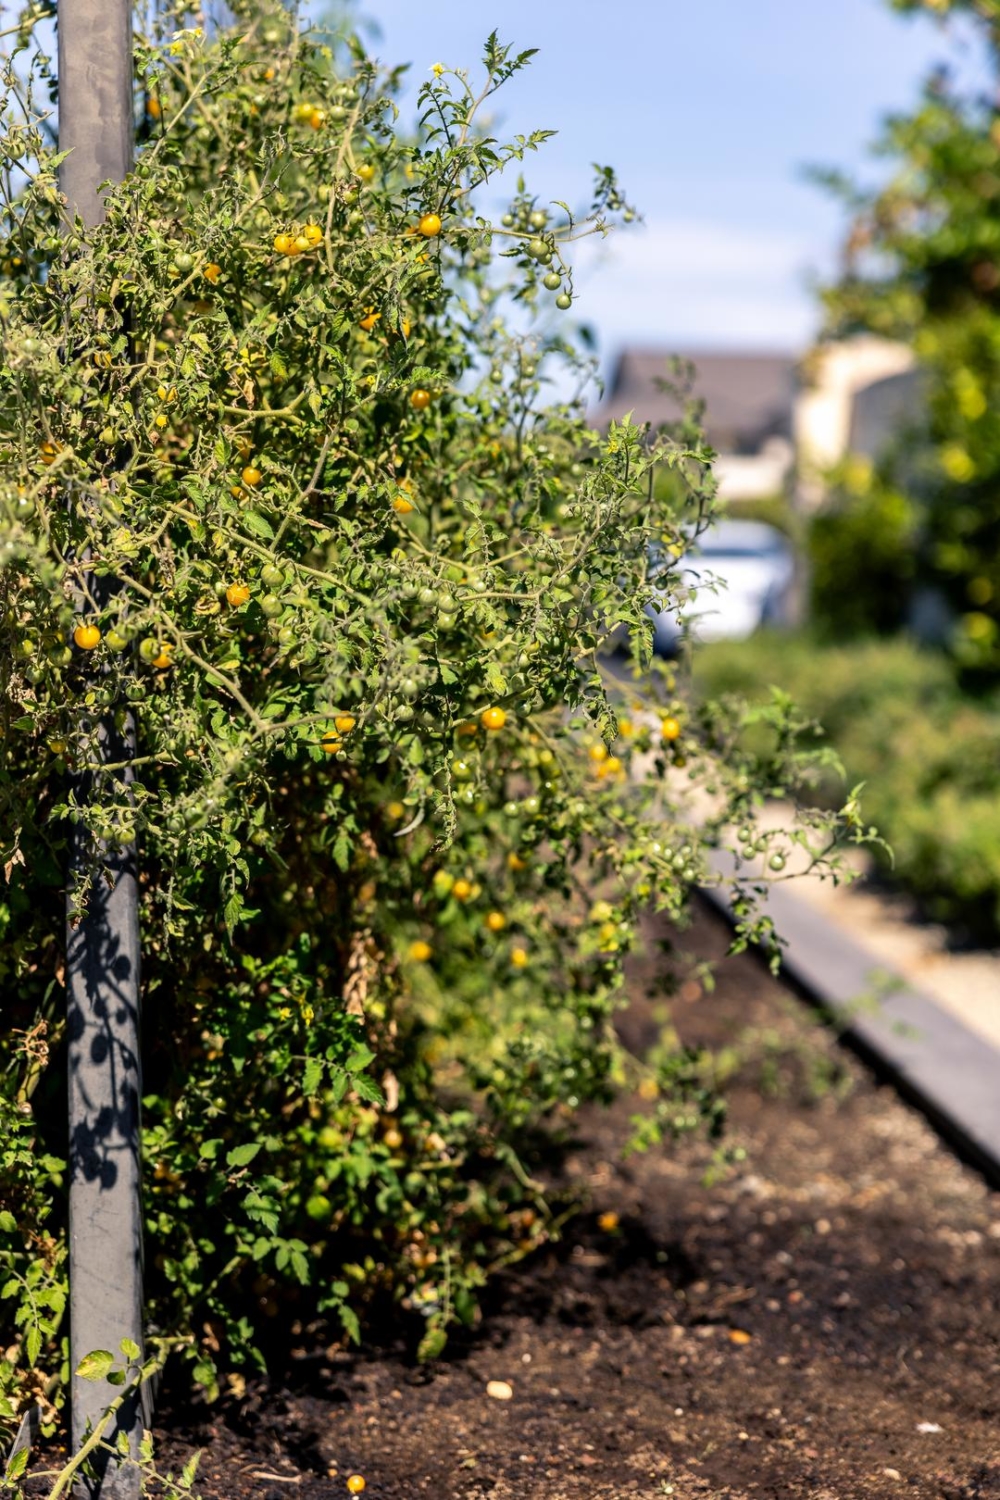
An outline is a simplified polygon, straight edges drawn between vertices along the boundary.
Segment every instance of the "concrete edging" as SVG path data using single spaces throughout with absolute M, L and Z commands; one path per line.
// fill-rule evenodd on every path
M 843 1024 L 844 1041 L 923 1113 L 956 1151 L 979 1169 L 992 1185 L 1000 1188 L 1000 1051 L 949 1013 L 788 889 L 788 883 L 772 883 L 765 906 L 784 944 L 781 974 L 801 992 Z M 733 917 L 726 887 L 700 887 L 700 895 L 732 923 Z M 736 872 L 735 858 L 726 851 L 715 851 L 710 860 L 716 872 L 730 882 Z M 761 884 L 761 878 L 745 866 L 739 877 L 749 885 Z M 872 994 L 877 979 L 878 1004 L 858 1010 L 859 1002 Z

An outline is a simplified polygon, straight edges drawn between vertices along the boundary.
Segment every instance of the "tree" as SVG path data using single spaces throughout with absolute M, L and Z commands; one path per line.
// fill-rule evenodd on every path
M 942 69 L 930 78 L 917 110 L 888 120 L 877 150 L 895 163 L 890 177 L 876 192 L 861 191 L 833 173 L 826 177 L 848 204 L 852 217 L 840 279 L 825 292 L 830 336 L 866 329 L 911 344 L 924 371 L 927 413 L 921 439 L 871 477 L 890 497 L 901 489 L 917 501 L 917 581 L 944 596 L 954 619 L 952 646 L 960 664 L 990 684 L 1000 667 L 1000 218 L 1000 92 L 985 96 L 963 92 Z M 1000 7 L 995 0 L 894 0 L 897 10 L 971 20 L 995 77 L 1000 69 Z
M 853 798 L 833 820 L 805 810 L 784 835 L 757 827 L 759 801 L 809 775 L 800 721 L 782 698 L 754 717 L 761 758 L 746 748 L 737 704 L 690 708 L 671 669 L 649 660 L 650 545 L 671 561 L 654 586 L 682 609 L 691 592 L 683 552 L 712 513 L 710 453 L 693 435 L 653 442 L 630 423 L 593 433 L 578 402 L 545 403 L 549 371 L 589 372 L 563 325 L 573 297 L 572 242 L 632 213 L 610 169 L 600 168 L 587 210 L 539 204 L 519 175 L 499 223 L 478 212 L 476 192 L 544 144 L 544 131 L 499 143 L 478 125 L 482 105 L 529 59 L 489 37 L 478 82 L 438 64 L 421 90 L 417 133 L 395 127 L 395 74 L 381 76 L 356 41 L 308 36 L 281 6 L 240 4 L 232 28 L 205 36 L 181 4 L 136 44 L 143 117 L 135 172 L 108 193 L 104 224 L 65 233 L 43 105 L 49 69 L 26 12 L 18 35 L 20 116 L 3 141 L 23 173 L 6 204 L 0 390 L 3 740 L 0 779 L 2 983 L 8 1006 L 2 1112 L 0 1252 L 19 1337 L 0 1369 L 5 1416 L 57 1391 L 66 1252 L 59 1115 L 62 868 L 71 833 L 93 851 L 73 900 L 86 904 L 106 845 L 139 841 L 144 948 L 147 1297 L 161 1350 L 181 1349 L 205 1390 L 318 1318 L 349 1339 L 385 1305 L 419 1329 L 420 1357 L 435 1357 L 455 1319 L 473 1321 L 485 1273 L 555 1233 L 555 1215 L 532 1165 L 537 1129 L 559 1129 L 583 1102 L 642 1084 L 638 1145 L 719 1118 L 699 1062 L 667 1046 L 646 1063 L 624 1054 L 614 1030 L 626 956 L 649 906 L 680 917 L 723 829 L 739 823 L 742 849 L 781 871 L 790 837 L 830 869 L 837 839 L 866 837 Z M 80 804 L 70 772 L 100 771 L 92 722 L 129 710 L 138 721 L 135 779 L 129 796 L 105 773 L 102 796 Z M 600 653 L 624 626 L 635 675 L 607 672 Z M 742 881 L 743 942 L 768 929 Z M 667 499 L 652 479 L 664 465 L 680 478 Z

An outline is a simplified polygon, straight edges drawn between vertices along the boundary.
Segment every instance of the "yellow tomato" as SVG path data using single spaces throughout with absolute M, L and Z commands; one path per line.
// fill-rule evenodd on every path
M 351 1474 L 346 1481 L 349 1493 L 356 1495 L 362 1493 L 366 1487 L 366 1482 L 363 1476 L 359 1474 Z
M 597 743 L 589 747 L 588 753 L 590 760 L 597 764 L 599 764 L 608 758 L 608 751 L 606 747 L 603 743 Z
M 164 643 L 159 646 L 157 654 L 152 660 L 152 666 L 159 670 L 165 670 L 173 666 L 172 655 L 174 648 L 171 643 Z
M 598 1226 L 603 1232 L 608 1233 L 614 1232 L 619 1227 L 619 1214 L 613 1211 L 608 1211 L 601 1214 L 598 1218 L 597 1222 Z
M 307 101 L 301 101 L 295 108 L 293 112 L 295 119 L 301 123 L 309 123 L 314 112 L 317 106 Z
M 467 879 L 459 878 L 454 883 L 451 889 L 451 893 L 454 898 L 462 902 L 466 901 L 470 898 L 473 889 L 472 885 Z
M 491 932 L 497 933 L 503 930 L 507 924 L 507 920 L 503 913 L 495 910 L 488 913 L 485 919 L 486 925 Z
M 74 641 L 78 648 L 85 651 L 90 651 L 96 648 L 101 639 L 101 632 L 96 626 L 80 624 L 74 629 L 73 636 Z
M 430 405 L 432 398 L 431 394 L 425 389 L 421 388 L 417 388 L 410 395 L 410 403 L 413 408 L 418 411 L 426 409 Z
M 661 722 L 661 733 L 664 740 L 671 741 L 678 739 L 681 733 L 681 726 L 679 720 L 675 717 L 671 715 L 663 718 Z
M 498 707 L 490 707 L 483 711 L 480 717 L 480 722 L 485 731 L 496 732 L 502 730 L 507 720 L 506 710 Z
M 511 851 L 507 857 L 508 868 L 514 872 L 520 872 L 527 868 L 527 862 L 515 851 Z
M 211 262 L 204 267 L 203 274 L 213 285 L 217 282 L 222 270 L 221 265 Z
M 314 130 L 320 130 L 325 123 L 326 119 L 326 112 L 318 108 L 312 111 L 309 117 L 308 122 Z
M 324 734 L 321 741 L 321 745 L 324 752 L 328 754 L 334 754 L 340 751 L 343 747 L 343 742 L 340 737 L 331 731 Z
M 371 332 L 380 318 L 381 314 L 370 307 L 366 309 L 365 316 L 359 321 L 359 325 L 365 332 Z
M 302 254 L 312 248 L 310 240 L 303 234 L 299 234 L 294 238 L 292 250 L 296 254 Z
M 511 952 L 511 961 L 514 966 L 520 968 L 526 967 L 530 961 L 527 951 L 521 947 L 514 947 Z
M 154 97 L 150 97 L 146 103 L 146 111 L 150 118 L 157 120 L 162 116 L 162 107 L 158 98 Z
M 415 508 L 411 501 L 401 495 L 397 495 L 392 502 L 392 507 L 397 513 L 405 515 L 411 513 Z
M 168 419 L 165 414 L 159 413 L 154 419 L 154 424 L 157 428 L 162 429 L 166 427 L 168 423 Z
M 324 239 L 324 232 L 320 225 L 310 222 L 303 227 L 302 233 L 304 238 L 313 246 L 317 245 Z
M 375 175 L 375 167 L 369 163 L 363 163 L 357 167 L 357 174 L 363 182 L 370 183 L 373 179 Z
M 417 227 L 420 234 L 427 238 L 433 237 L 439 234 L 442 226 L 442 221 L 437 213 L 431 212 L 422 216 Z
M 336 715 L 334 721 L 335 727 L 339 734 L 348 734 L 353 730 L 356 724 L 356 718 L 350 714 Z
M 41 445 L 39 453 L 42 463 L 48 466 L 53 464 L 60 450 L 60 445 L 50 441 L 47 441 Z
M 273 248 L 279 254 L 287 255 L 291 253 L 292 237 L 284 233 L 280 233 L 274 237 Z
M 262 481 L 262 472 L 257 468 L 253 466 L 246 466 L 242 472 L 242 478 L 243 484 L 250 488 L 258 487 Z
M 416 940 L 411 943 L 408 951 L 410 959 L 416 962 L 425 962 L 430 959 L 432 952 L 430 945 L 425 940 Z
M 247 603 L 250 597 L 250 588 L 244 583 L 231 583 L 226 590 L 226 599 L 231 607 L 237 608 Z
M 388 817 L 395 821 L 402 819 L 406 810 L 404 804 L 398 801 L 391 801 L 386 808 L 386 813 Z

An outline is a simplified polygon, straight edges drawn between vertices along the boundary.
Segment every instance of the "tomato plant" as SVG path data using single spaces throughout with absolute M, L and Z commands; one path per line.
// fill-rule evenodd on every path
M 136 48 L 136 87 L 145 102 L 136 164 L 95 231 L 65 224 L 47 128 L 53 85 L 31 8 L 14 36 L 20 113 L 0 139 L 20 175 L 3 208 L 0 296 L 0 866 L 0 984 L 4 997 L 0 1260 L 17 1335 L 0 1360 L 0 1416 L 59 1392 L 66 1223 L 61 1164 L 63 889 L 70 830 L 91 842 L 91 871 L 72 895 L 83 904 L 107 843 L 139 841 L 144 952 L 147 1289 L 151 1319 L 180 1339 L 204 1388 L 320 1318 L 347 1339 L 384 1303 L 406 1310 L 432 1358 L 454 1320 L 474 1321 L 486 1271 L 542 1242 L 556 1219 L 532 1167 L 529 1126 L 560 1127 L 583 1102 L 645 1080 L 644 1144 L 717 1115 L 702 1074 L 669 1048 L 650 1065 L 623 1053 L 612 1025 L 640 915 L 651 906 L 679 918 L 721 831 L 806 775 L 797 720 L 783 699 L 757 714 L 771 745 L 761 765 L 742 746 L 738 705 L 684 706 L 683 683 L 649 656 L 649 544 L 668 547 L 677 566 L 655 589 L 685 606 L 684 548 L 712 514 L 710 454 L 693 429 L 657 440 L 628 423 L 592 432 L 582 407 L 590 366 L 555 310 L 571 304 L 573 242 L 634 213 L 605 167 L 582 211 L 538 203 L 519 173 L 545 131 L 498 141 L 479 122 L 483 106 L 528 59 L 489 37 L 478 76 L 433 69 L 412 130 L 396 123 L 396 73 L 382 74 L 356 41 L 314 38 L 281 6 L 236 0 L 233 27 L 202 34 L 184 3 L 165 7 Z M 761 851 L 799 839 L 825 867 L 839 833 L 861 836 L 852 803 L 841 817 L 809 813 L 787 834 L 758 831 Z M 130 709 L 139 728 L 132 786 L 99 755 L 98 723 Z M 513 172 L 508 209 L 496 224 L 479 210 L 482 187 Z M 549 374 L 578 380 L 578 398 L 548 400 Z M 631 643 L 617 673 L 602 655 L 622 628 Z M 91 770 L 97 792 L 81 806 L 72 777 Z

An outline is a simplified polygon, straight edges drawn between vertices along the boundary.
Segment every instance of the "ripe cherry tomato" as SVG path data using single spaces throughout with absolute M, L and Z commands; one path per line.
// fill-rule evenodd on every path
M 410 394 L 410 404 L 416 410 L 424 410 L 430 405 L 432 398 L 430 392 L 422 388 L 417 388 Z
M 226 590 L 226 600 L 232 608 L 237 608 L 247 603 L 250 597 L 250 588 L 244 583 L 231 583 Z
M 363 163 L 356 168 L 358 177 L 365 183 L 370 183 L 373 179 L 375 175 L 375 167 L 369 163 Z
M 382 315 L 370 307 L 366 309 L 366 314 L 359 322 L 359 326 L 367 332 L 371 332 Z
M 430 211 L 422 216 L 417 227 L 420 234 L 427 238 L 435 237 L 440 233 L 442 222 L 438 214 Z
M 351 1494 L 356 1495 L 362 1493 L 366 1487 L 366 1482 L 362 1475 L 356 1474 L 351 1474 L 346 1481 L 348 1490 Z
M 335 754 L 343 748 L 343 743 L 338 735 L 331 731 L 326 733 L 322 737 L 321 746 L 325 754 Z
M 214 285 L 217 281 L 222 271 L 221 265 L 210 261 L 204 268 L 203 273 L 204 277 Z
M 529 956 L 526 950 L 521 947 L 514 947 L 511 952 L 511 962 L 515 967 L 522 968 L 527 966 L 529 962 Z
M 505 726 L 507 719 L 506 711 L 498 707 L 489 707 L 480 715 L 480 723 L 485 730 L 493 732 L 499 731 Z
M 457 900 L 463 902 L 467 901 L 471 897 L 473 888 L 471 884 L 467 879 L 461 878 L 454 881 L 451 892 L 452 896 Z
M 276 253 L 286 255 L 291 254 L 292 237 L 284 233 L 280 233 L 273 239 L 273 247 Z
M 175 647 L 170 643 L 163 643 L 157 647 L 157 654 L 153 657 L 152 662 L 153 667 L 159 670 L 167 670 L 173 666 L 172 654 Z
M 410 959 L 416 962 L 426 962 L 431 956 L 432 950 L 429 944 L 423 940 L 416 940 L 411 943 L 408 951 Z M 360 1490 L 355 1490 L 354 1493 L 360 1493 Z
M 43 464 L 49 466 L 53 464 L 60 450 L 60 445 L 50 441 L 47 441 L 42 444 L 39 450 L 39 455 Z
M 392 502 L 392 507 L 397 513 L 405 515 L 411 513 L 415 508 L 411 502 L 405 496 L 397 495 Z
M 334 721 L 335 727 L 339 734 L 344 735 L 349 733 L 356 727 L 356 717 L 350 714 L 336 715 Z
M 311 246 L 317 245 L 324 239 L 324 232 L 320 225 L 310 222 L 303 227 L 302 234 Z
M 96 626 L 80 624 L 74 629 L 73 636 L 74 641 L 78 648 L 85 651 L 90 651 L 96 648 L 101 639 L 101 632 Z
M 242 478 L 243 484 L 250 488 L 258 487 L 262 481 L 262 472 L 257 468 L 253 466 L 246 466 L 242 472 Z
M 485 923 L 488 929 L 494 933 L 498 933 L 504 929 L 507 924 L 506 918 L 503 913 L 495 910 L 488 913 L 485 919 Z
M 670 715 L 665 717 L 661 722 L 661 732 L 663 740 L 674 741 L 678 739 L 681 733 L 681 726 L 679 720 L 674 716 Z

